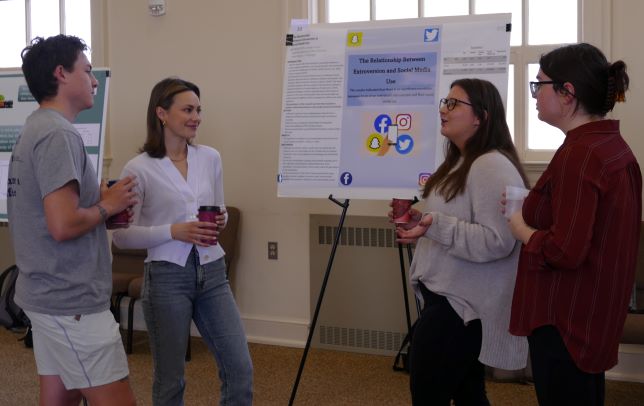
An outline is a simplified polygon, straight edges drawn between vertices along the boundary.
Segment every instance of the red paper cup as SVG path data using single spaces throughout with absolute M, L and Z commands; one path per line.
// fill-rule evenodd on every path
M 205 222 L 216 223 L 216 216 L 222 212 L 219 206 L 199 206 L 198 217 L 199 221 Z M 207 243 L 214 245 L 218 243 L 216 235 L 212 237 L 214 238 L 207 240 L 202 240 L 202 242 Z
M 408 223 L 411 219 L 409 211 L 413 202 L 412 200 L 408 199 L 399 199 L 396 198 L 392 199 L 393 219 L 394 223 Z
M 111 224 L 114 228 L 125 228 L 129 226 L 129 216 L 126 210 L 124 210 L 108 218 L 107 222 Z
M 106 223 L 110 224 L 112 228 L 125 228 L 129 227 L 129 216 L 127 210 L 124 210 L 112 216 L 107 219 Z M 115 184 L 119 180 L 109 180 L 106 186 L 110 187 Z

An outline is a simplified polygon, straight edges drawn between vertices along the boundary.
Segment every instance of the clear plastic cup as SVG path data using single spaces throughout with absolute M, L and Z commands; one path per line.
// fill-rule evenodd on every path
M 505 213 L 505 217 L 509 218 L 516 212 L 522 209 L 523 202 L 525 198 L 528 194 L 530 190 L 520 187 L 513 186 L 507 185 L 505 191 L 506 198 Z

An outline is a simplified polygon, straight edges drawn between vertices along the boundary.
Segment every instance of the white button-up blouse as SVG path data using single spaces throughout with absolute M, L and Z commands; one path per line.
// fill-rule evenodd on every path
M 160 158 L 152 158 L 146 153 L 142 153 L 128 162 L 122 172 L 122 177 L 135 174 L 138 184 L 136 188 L 138 203 L 133 207 L 134 219 L 129 228 L 116 230 L 113 235 L 113 241 L 119 248 L 138 249 L 147 249 L 148 255 L 145 261 L 168 261 L 181 266 L 185 265 L 193 245 L 185 242 L 172 239 L 170 229 L 172 224 L 197 220 L 198 207 L 202 205 L 224 206 L 223 179 L 220 152 L 210 147 L 201 145 L 188 145 L 188 166 L 187 179 L 184 178 L 168 157 Z M 207 247 L 197 247 L 201 264 L 214 261 L 225 255 L 222 247 L 219 244 Z

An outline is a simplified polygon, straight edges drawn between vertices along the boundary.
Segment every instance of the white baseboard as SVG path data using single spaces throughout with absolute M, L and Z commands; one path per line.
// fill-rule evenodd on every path
M 620 344 L 619 348 L 618 365 L 606 372 L 606 379 L 613 380 L 636 382 L 644 383 L 644 345 L 626 344 Z
M 309 326 L 309 321 L 301 319 L 272 318 L 255 315 L 242 315 L 248 339 L 249 342 L 300 348 L 304 347 L 308 336 Z
M 300 319 L 274 318 L 257 315 L 242 315 L 248 341 L 254 343 L 300 348 L 304 347 L 308 336 L 309 320 Z M 619 351 L 619 363 L 613 368 L 606 372 L 606 379 L 624 381 L 644 383 L 644 345 L 620 344 Z M 137 331 L 147 331 L 139 301 L 134 305 L 134 317 L 133 328 Z M 129 298 L 125 298 L 121 304 L 121 328 L 126 330 Z M 193 322 L 190 333 L 194 336 L 200 336 Z
M 309 321 L 300 319 L 280 319 L 254 315 L 242 315 L 242 319 L 244 324 L 248 341 L 254 343 L 274 345 L 299 348 L 304 348 L 308 333 Z M 138 300 L 134 306 L 133 330 L 138 331 L 147 331 L 140 303 Z M 121 303 L 120 310 L 120 325 L 122 329 L 127 329 L 129 298 L 125 297 Z M 194 323 L 191 324 L 191 335 L 199 337 L 200 335 Z

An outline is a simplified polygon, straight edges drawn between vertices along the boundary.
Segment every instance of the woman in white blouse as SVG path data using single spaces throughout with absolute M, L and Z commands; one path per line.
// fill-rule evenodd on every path
M 152 90 L 147 113 L 147 138 L 140 154 L 126 164 L 121 176 L 136 175 L 138 182 L 136 191 L 139 203 L 133 208 L 134 220 L 131 227 L 114 232 L 113 242 L 121 248 L 147 249 L 142 304 L 149 335 L 154 365 L 153 402 L 155 406 L 183 405 L 185 354 L 188 342 L 190 324 L 192 319 L 217 362 L 221 384 L 221 405 L 250 405 L 252 401 L 252 364 L 240 315 L 227 280 L 223 248 L 213 241 L 226 223 L 225 211 L 216 217 L 216 223 L 197 221 L 198 208 L 203 205 L 224 207 L 222 170 L 220 154 L 213 148 L 192 143 L 201 121 L 200 90 L 192 83 L 176 78 L 167 78 L 158 83 Z

